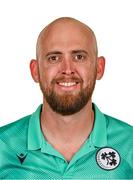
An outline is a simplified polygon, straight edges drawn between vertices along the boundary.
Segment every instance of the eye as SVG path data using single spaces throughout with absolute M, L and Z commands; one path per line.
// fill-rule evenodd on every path
M 48 61 L 51 63 L 57 63 L 60 59 L 59 55 L 51 55 L 48 57 Z
M 85 60 L 85 55 L 81 54 L 76 54 L 74 57 L 75 61 L 77 61 L 81 62 Z

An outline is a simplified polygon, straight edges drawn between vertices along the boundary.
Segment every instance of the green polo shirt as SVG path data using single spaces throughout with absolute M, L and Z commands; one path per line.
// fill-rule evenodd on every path
M 93 107 L 95 116 L 95 120 L 93 129 L 90 135 L 86 141 L 83 145 L 73 157 L 69 163 L 65 159 L 52 145 L 47 142 L 42 133 L 40 125 L 40 116 L 42 105 L 40 105 L 34 113 L 8 125 L 4 126 L 0 128 L 0 179 L 81 179 L 133 179 L 133 127 L 127 124 L 112 117 L 103 114 L 93 103 Z

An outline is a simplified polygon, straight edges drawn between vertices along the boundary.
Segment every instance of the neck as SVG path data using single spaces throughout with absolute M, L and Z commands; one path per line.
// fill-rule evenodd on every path
M 78 150 L 88 137 L 92 131 L 94 119 L 94 114 L 92 108 L 92 103 L 90 102 L 88 102 L 86 106 L 80 111 L 79 112 L 72 115 L 67 116 L 63 116 L 52 111 L 48 104 L 45 101 L 45 105 L 43 105 L 41 116 L 41 124 L 43 133 L 47 141 L 54 146 L 54 148 L 61 152 L 63 155 L 63 151 L 65 151 L 64 146 L 69 148 L 70 146 L 72 152 L 68 154 L 71 154 L 69 158 L 65 158 L 70 160 L 73 154 Z

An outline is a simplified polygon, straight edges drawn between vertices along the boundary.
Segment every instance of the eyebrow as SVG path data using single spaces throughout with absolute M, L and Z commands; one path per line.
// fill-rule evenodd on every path
M 80 49 L 78 50 L 72 50 L 71 53 L 74 54 L 79 53 L 83 53 L 88 54 L 88 52 L 84 50 Z M 60 51 L 52 51 L 50 52 L 49 52 L 45 55 L 48 56 L 54 54 L 64 54 Z
M 49 52 L 45 55 L 48 56 L 54 54 L 64 54 L 62 52 L 58 51 L 53 51 Z
M 80 49 L 82 50 L 72 50 L 73 55 L 74 54 L 79 53 L 83 53 L 88 54 L 88 52 L 84 50 Z

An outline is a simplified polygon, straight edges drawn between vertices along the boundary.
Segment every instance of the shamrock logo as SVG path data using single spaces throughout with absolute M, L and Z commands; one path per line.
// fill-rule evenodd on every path
M 119 164 L 120 162 L 120 157 L 117 151 L 111 148 L 107 147 L 105 148 L 100 149 L 97 153 L 96 159 L 99 166 L 104 169 L 109 170 L 115 169 Z
M 116 153 L 112 151 L 112 152 L 107 153 L 105 152 L 101 154 L 101 157 L 102 159 L 107 161 L 107 166 L 109 163 L 112 167 L 113 164 L 115 166 L 117 164 L 117 160 L 115 159 L 116 155 L 115 156 Z

